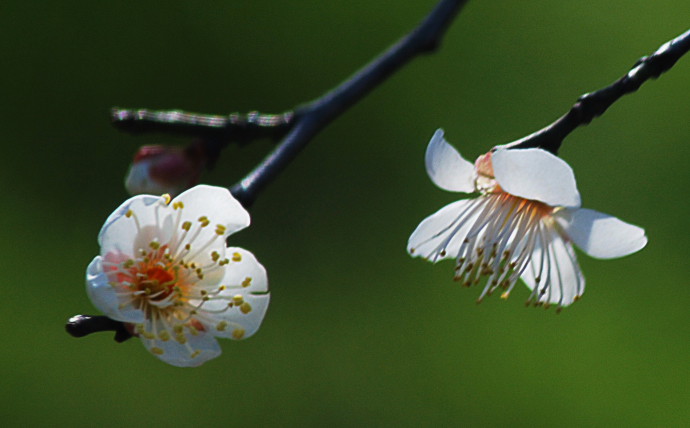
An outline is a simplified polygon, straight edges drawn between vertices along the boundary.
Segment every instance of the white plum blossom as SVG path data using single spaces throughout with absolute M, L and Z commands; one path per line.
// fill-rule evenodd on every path
M 489 277 L 477 301 L 500 289 L 506 299 L 520 277 L 531 291 L 527 302 L 547 306 L 555 303 L 559 309 L 579 299 L 584 291 L 585 282 L 577 263 L 572 243 L 594 258 L 605 259 L 621 257 L 636 252 L 646 245 L 647 239 L 643 229 L 597 211 L 580 208 L 580 198 L 572 169 L 561 159 L 542 149 L 508 149 L 499 147 L 477 159 L 474 165 L 464 159 L 443 137 L 443 130 L 437 130 L 430 142 L 425 157 L 427 172 L 437 186 L 448 191 L 480 194 L 475 198 L 459 200 L 446 206 L 421 222 L 409 239 L 407 248 L 410 255 L 436 262 L 443 259 L 454 259 L 456 263 L 454 279 L 466 286 L 478 284 L 482 276 Z
M 225 188 L 200 185 L 184 192 L 171 201 L 169 196 L 138 195 L 129 199 L 109 216 L 99 234 L 100 254 L 88 266 L 86 274 L 87 292 L 94 305 L 108 317 L 123 322 L 133 334 L 139 337 L 147 350 L 163 361 L 176 366 L 197 366 L 219 355 L 221 351 L 215 337 L 238 339 L 249 337 L 257 331 L 265 314 L 269 301 L 266 271 L 251 253 L 241 248 L 226 247 L 226 237 L 250 225 L 249 214 Z

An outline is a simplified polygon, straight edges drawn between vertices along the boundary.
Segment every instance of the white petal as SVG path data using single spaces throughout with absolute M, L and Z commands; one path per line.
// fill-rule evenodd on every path
M 580 297 L 584 291 L 585 282 L 580 270 L 571 244 L 564 241 L 554 230 L 547 241 L 548 254 L 544 254 L 544 259 L 542 257 L 542 244 L 535 246 L 529 265 L 522 274 L 521 278 L 530 290 L 534 290 L 536 282 L 535 278 L 541 273 L 537 300 L 544 303 L 559 304 L 564 307 L 573 303 L 575 299 Z M 545 267 L 540 269 L 543 259 Z M 541 292 L 547 284 L 546 292 Z
M 179 367 L 194 367 L 199 366 L 205 362 L 218 356 L 222 353 L 216 339 L 213 336 L 211 332 L 200 331 L 196 336 L 191 334 L 184 334 L 187 341 L 184 345 L 171 338 L 165 341 L 158 339 L 147 339 L 140 336 L 143 345 L 155 356 L 166 363 Z M 152 331 L 151 326 L 151 322 L 147 320 L 146 327 L 146 331 Z M 156 331 L 161 331 L 162 325 L 159 321 Z M 158 353 L 154 352 L 154 348 L 157 348 Z M 197 350 L 202 352 L 194 354 Z
M 581 202 L 572 169 L 565 161 L 544 150 L 532 148 L 534 149 L 505 149 L 494 152 L 491 158 L 495 179 L 503 190 L 510 194 L 524 198 L 543 202 L 551 206 L 556 206 L 578 208 Z
M 181 194 L 173 200 L 171 204 L 175 202 L 183 202 L 184 206 L 183 211 L 183 220 L 188 220 L 194 223 L 198 222 L 198 218 L 203 216 L 207 217 L 211 224 L 206 228 L 209 232 L 214 233 L 217 224 L 225 226 L 225 237 L 246 227 L 250 224 L 250 219 L 249 214 L 235 198 L 230 193 L 226 188 L 204 185 L 197 185 Z
M 592 257 L 602 259 L 615 258 L 625 256 L 640 250 L 646 245 L 647 241 L 644 229 L 624 222 L 612 216 L 589 209 L 579 209 L 575 210 L 564 210 L 557 212 L 554 216 L 564 231 L 575 244 L 586 253 Z
M 422 221 L 409 238 L 407 248 L 408 253 L 414 257 L 422 257 L 434 262 L 448 258 L 456 258 L 463 240 L 476 219 L 478 214 L 474 208 L 476 199 L 466 199 L 457 201 L 446 206 L 434 214 Z
M 458 151 L 447 142 L 443 137 L 443 130 L 438 129 L 432 138 L 426 150 L 425 161 L 427 172 L 431 179 L 438 187 L 449 191 L 470 193 L 475 191 L 475 169 L 473 164 L 462 158 Z
M 86 277 L 86 287 L 88 296 L 96 308 L 109 318 L 120 321 L 134 323 L 143 322 L 144 317 L 141 311 L 135 309 L 129 304 L 120 309 L 121 300 L 116 294 L 114 289 L 108 283 L 107 277 L 103 271 L 101 257 L 96 256 L 87 268 Z
M 244 330 L 243 338 L 253 335 L 259 328 L 264 317 L 269 303 L 268 284 L 266 272 L 264 268 L 249 251 L 231 246 L 227 251 L 228 256 L 240 255 L 241 261 L 230 261 L 225 270 L 225 275 L 220 283 L 227 287 L 220 294 L 229 298 L 233 296 L 240 295 L 249 306 L 250 310 L 246 313 L 236 306 L 217 314 L 209 313 L 204 310 L 211 310 L 215 311 L 223 309 L 227 306 L 228 300 L 210 300 L 204 303 L 198 311 L 200 319 L 215 336 L 219 337 L 234 338 L 233 332 L 236 328 Z M 221 322 L 226 322 L 226 328 L 219 330 L 215 327 Z M 200 303 L 190 302 L 195 306 Z M 250 285 L 244 287 L 243 283 Z
M 143 235 L 150 240 L 154 238 L 160 239 L 156 224 L 161 221 L 157 217 L 161 211 L 166 209 L 163 198 L 149 195 L 140 195 L 131 198 L 126 201 L 108 217 L 98 236 L 98 241 L 101 246 L 101 255 L 111 252 L 120 252 L 131 255 L 136 251 L 135 240 L 140 230 L 144 231 Z M 127 218 L 125 214 L 130 210 L 135 214 L 131 217 Z M 160 207 L 158 212 L 156 206 Z

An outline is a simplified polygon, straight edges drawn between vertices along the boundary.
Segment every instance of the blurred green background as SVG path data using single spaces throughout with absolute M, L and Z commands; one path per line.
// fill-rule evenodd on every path
M 471 1 L 454 22 L 437 54 L 416 59 L 320 133 L 294 163 L 262 193 L 251 211 L 253 225 L 230 241 L 253 252 L 268 270 L 273 300 L 260 332 L 245 342 L 222 341 L 223 355 L 197 369 L 178 369 L 151 357 L 136 339 L 117 345 L 108 333 L 75 340 L 64 332 L 64 323 L 72 314 L 97 314 L 84 291 L 84 269 L 99 250 L 96 237 L 104 219 L 127 197 L 122 182 L 134 150 L 141 144 L 186 144 L 190 139 L 155 135 L 134 137 L 117 131 L 108 124 L 110 107 L 178 109 L 218 114 L 240 111 L 280 112 L 316 97 L 344 79 L 417 24 L 434 5 L 434 0 L 267 1 L 228 0 L 224 1 L 0 2 L 1 77 L 0 112 L 3 164 L 0 170 L 1 256 L 5 268 L 0 307 L 0 419 L 4 426 L 241 426 L 245 427 L 506 426 L 686 426 L 689 419 L 690 288 L 687 283 L 690 126 L 690 58 L 683 58 L 671 71 L 616 103 L 604 116 L 567 138 L 560 154 L 575 170 L 584 205 L 645 227 L 650 241 L 641 253 L 619 260 L 597 261 L 578 253 L 588 286 L 583 299 L 560 313 L 524 307 L 527 287 L 517 288 L 506 302 L 493 296 L 477 307 L 478 288 L 464 290 L 451 281 L 452 263 L 428 264 L 405 254 L 406 239 L 422 219 L 458 197 L 434 187 L 424 171 L 423 156 L 427 141 L 439 126 L 468 159 L 541 128 L 563 114 L 581 94 L 611 84 L 643 56 L 690 28 L 688 0 L 630 1 Z M 206 183 L 230 186 L 271 149 L 269 140 L 225 151 L 216 169 L 203 177 Z

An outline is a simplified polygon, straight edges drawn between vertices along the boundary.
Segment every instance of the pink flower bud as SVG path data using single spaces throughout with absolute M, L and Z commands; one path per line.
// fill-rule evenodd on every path
M 173 197 L 198 183 L 199 178 L 204 161 L 201 142 L 196 142 L 185 148 L 156 145 L 142 146 L 135 155 L 125 181 L 125 187 L 130 195 L 145 194 L 161 195 L 166 193 Z

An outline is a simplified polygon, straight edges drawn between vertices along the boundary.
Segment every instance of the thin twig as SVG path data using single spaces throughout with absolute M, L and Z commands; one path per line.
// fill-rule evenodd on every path
M 133 110 L 113 108 L 111 112 L 111 119 L 113 126 L 120 130 L 134 134 L 158 132 L 179 135 L 186 135 L 204 138 L 211 138 L 221 140 L 226 144 L 230 142 L 237 142 L 241 144 L 260 138 L 281 138 L 290 127 L 295 116 L 292 110 L 281 114 L 262 114 L 256 111 L 245 114 L 235 113 L 225 116 L 209 115 L 185 112 L 176 110 L 166 111 L 154 111 L 143 109 Z
M 600 116 L 615 102 L 624 95 L 634 92 L 646 81 L 651 78 L 656 78 L 669 69 L 686 53 L 690 50 L 690 29 L 688 31 L 676 38 L 666 43 L 650 56 L 639 59 L 630 71 L 609 86 L 594 92 L 582 95 L 566 114 L 548 126 L 528 136 L 507 145 L 510 148 L 527 148 L 538 147 L 556 154 L 564 138 L 579 126 L 590 123 L 594 118 Z
M 425 19 L 412 32 L 405 36 L 374 60 L 337 87 L 320 98 L 296 109 L 297 118 L 289 132 L 276 148 L 253 170 L 231 189 L 231 193 L 246 207 L 252 204 L 259 192 L 281 172 L 312 139 L 323 128 L 405 64 L 418 55 L 435 51 L 446 29 L 467 0 L 441 0 Z
M 316 100 L 281 114 L 263 114 L 252 112 L 246 115 L 235 113 L 228 116 L 205 115 L 180 111 L 162 111 L 113 109 L 111 115 L 112 124 L 118 129 L 132 133 L 160 132 L 178 135 L 189 135 L 204 138 L 207 157 L 212 164 L 222 148 L 231 142 L 245 143 L 260 138 L 282 139 L 272 152 L 252 171 L 230 189 L 233 194 L 246 208 L 252 204 L 260 190 L 275 178 L 315 136 L 322 129 L 417 55 L 432 52 L 436 50 L 445 31 L 467 0 L 441 0 L 423 21 L 412 31 L 340 85 Z

